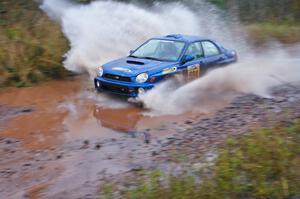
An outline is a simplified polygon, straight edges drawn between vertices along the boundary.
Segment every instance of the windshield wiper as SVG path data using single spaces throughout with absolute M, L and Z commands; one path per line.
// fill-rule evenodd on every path
M 129 57 L 136 58 L 140 58 L 140 57 L 132 55 L 127 56 Z

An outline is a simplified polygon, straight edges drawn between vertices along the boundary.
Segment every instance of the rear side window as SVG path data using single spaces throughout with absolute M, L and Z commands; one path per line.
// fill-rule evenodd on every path
M 202 43 L 202 44 L 205 56 L 212 56 L 220 54 L 219 50 L 215 44 L 209 41 L 205 41 L 203 42 Z
M 196 58 L 194 59 L 198 59 L 203 57 L 204 55 L 204 53 L 200 42 L 196 42 L 191 44 L 190 44 L 186 52 L 186 55 L 190 55 L 194 57 Z

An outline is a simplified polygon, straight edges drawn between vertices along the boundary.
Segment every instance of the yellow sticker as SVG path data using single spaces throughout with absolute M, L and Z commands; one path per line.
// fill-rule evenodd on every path
M 177 67 L 173 67 L 165 69 L 164 69 L 162 73 L 162 74 L 166 74 L 174 72 L 177 70 Z

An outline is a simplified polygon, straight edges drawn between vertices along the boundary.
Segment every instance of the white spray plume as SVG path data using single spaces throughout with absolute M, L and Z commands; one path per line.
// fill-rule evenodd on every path
M 61 23 L 63 18 L 64 13 L 70 8 L 75 6 L 76 5 L 68 1 L 56 0 L 43 0 L 43 4 L 39 7 L 46 12 L 50 18 L 56 21 Z
M 154 36 L 176 33 L 202 35 L 208 35 L 212 38 L 216 38 L 229 46 L 241 49 L 247 45 L 239 45 L 244 41 L 238 33 L 237 26 L 232 26 L 223 20 L 219 10 L 209 4 L 199 1 L 193 3 L 202 12 L 196 12 L 180 3 L 157 3 L 150 7 L 140 7 L 133 4 L 123 3 L 112 1 L 96 1 L 86 5 L 73 4 L 66 0 L 44 0 L 41 7 L 50 17 L 61 23 L 64 34 L 69 40 L 71 49 L 66 55 L 66 60 L 64 64 L 67 69 L 79 73 L 87 71 L 91 76 L 95 76 L 95 69 L 106 62 L 121 56 L 126 56 L 130 50 L 135 48 L 146 40 Z
M 271 98 L 272 96 L 270 92 L 273 87 L 284 84 L 292 86 L 298 87 L 300 82 L 300 59 L 291 57 L 286 53 L 275 50 L 265 54 L 250 58 L 229 66 L 211 71 L 203 77 L 180 87 L 176 89 L 172 88 L 177 86 L 174 82 L 174 80 L 169 81 L 160 85 L 151 91 L 140 96 L 146 107 L 151 110 L 150 115 L 173 114 L 177 114 L 189 111 L 208 113 L 223 107 L 226 103 L 230 102 L 233 98 L 243 94 L 255 94 L 262 97 Z
M 66 56 L 64 64 L 67 69 L 76 72 L 88 72 L 93 78 L 96 67 L 106 62 L 127 54 L 129 50 L 133 49 L 150 37 L 175 33 L 203 35 L 208 36 L 221 42 L 227 47 L 236 49 L 241 59 L 237 64 L 221 69 L 212 72 L 202 78 L 177 89 L 173 81 L 167 81 L 141 97 L 145 104 L 153 113 L 162 114 L 175 114 L 193 110 L 208 111 L 222 103 L 231 99 L 241 93 L 252 93 L 269 97 L 269 89 L 281 83 L 278 78 L 284 81 L 296 81 L 300 78 L 299 61 L 287 61 L 288 55 L 277 51 L 282 47 L 270 45 L 270 54 L 258 55 L 249 49 L 240 27 L 238 23 L 233 24 L 223 19 L 224 14 L 215 7 L 203 1 L 189 1 L 195 9 L 191 9 L 179 3 L 158 3 L 151 7 L 143 8 L 133 4 L 110 1 L 96 1 L 87 5 L 73 4 L 66 0 L 44 0 L 41 7 L 51 18 L 61 23 L 63 31 L 70 43 L 70 49 Z
M 96 67 L 110 60 L 120 56 L 126 56 L 130 50 L 135 48 L 147 39 L 154 36 L 175 33 L 183 33 L 196 34 L 200 32 L 198 24 L 198 16 L 188 8 L 178 3 L 159 5 L 149 9 L 138 7 L 134 5 L 109 1 L 97 1 L 87 5 L 74 5 L 62 0 L 45 0 L 41 7 L 50 16 L 61 21 L 64 34 L 69 39 L 71 48 L 66 55 L 66 60 L 64 64 L 67 69 L 76 72 L 81 72 L 88 71 L 92 76 Z

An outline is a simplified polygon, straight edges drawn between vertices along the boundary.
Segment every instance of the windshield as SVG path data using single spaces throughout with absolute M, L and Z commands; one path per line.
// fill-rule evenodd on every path
M 145 43 L 132 54 L 130 56 L 132 57 L 150 59 L 162 61 L 177 61 L 181 54 L 183 50 L 185 44 L 184 42 L 172 41 L 168 40 L 152 39 Z

